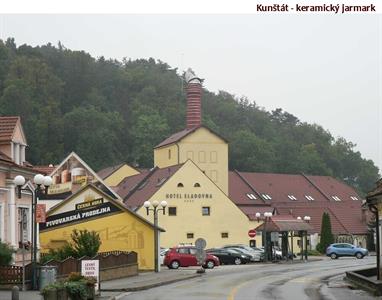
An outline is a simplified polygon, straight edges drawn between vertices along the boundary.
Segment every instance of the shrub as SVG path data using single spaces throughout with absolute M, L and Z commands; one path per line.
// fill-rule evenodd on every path
M 85 277 L 79 273 L 77 272 L 71 272 L 68 277 L 67 280 L 68 281 L 79 281 L 84 279 Z
M 12 261 L 12 256 L 15 251 L 11 246 L 7 244 L 0 241 L 0 265 L 9 265 Z
M 96 231 L 81 230 L 77 231 L 76 228 L 71 235 L 72 241 L 73 241 L 72 246 L 77 258 L 84 257 L 82 256 L 87 256 L 92 257 L 96 255 L 98 251 L 101 244 L 101 241 L 98 233 L 94 232 Z
M 90 231 L 86 230 L 73 230 L 71 237 L 72 241 L 60 248 L 56 249 L 50 249 L 48 254 L 47 254 L 40 259 L 43 264 L 52 259 L 57 260 L 63 260 L 69 257 L 80 258 L 84 256 L 88 256 L 91 257 L 95 256 L 98 252 L 101 242 L 99 234 L 94 231 Z
M 67 292 L 72 300 L 86 300 L 88 297 L 88 289 L 86 283 L 83 281 L 69 281 L 65 284 Z

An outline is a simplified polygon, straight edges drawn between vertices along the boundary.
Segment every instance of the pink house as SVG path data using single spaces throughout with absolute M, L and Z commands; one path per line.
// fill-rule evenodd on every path
M 25 152 L 27 145 L 27 141 L 21 123 L 20 117 L 16 116 L 10 117 L 0 117 L 0 240 L 13 246 L 17 251 L 15 258 L 15 263 L 20 263 L 21 257 L 21 247 L 24 242 L 27 246 L 31 241 L 31 209 L 32 199 L 31 194 L 26 193 L 22 193 L 21 199 L 18 199 L 15 186 L 13 180 L 17 175 L 21 175 L 25 177 L 27 181 L 26 185 L 31 183 L 28 181 L 32 179 L 37 172 L 25 159 Z M 27 253 L 27 260 L 31 259 L 29 251 Z

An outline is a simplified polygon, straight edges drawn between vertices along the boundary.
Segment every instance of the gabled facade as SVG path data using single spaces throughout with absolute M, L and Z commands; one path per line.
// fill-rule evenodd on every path
M 188 160 L 192 160 L 227 196 L 228 192 L 228 143 L 221 137 L 205 126 L 201 126 L 188 129 L 186 129 L 169 137 L 154 148 L 154 165 L 162 168 L 183 163 Z
M 125 163 L 121 163 L 121 164 L 103 169 L 97 172 L 97 173 L 102 180 L 109 186 L 117 186 L 124 178 L 139 174 L 140 174 L 140 171 L 132 167 Z
M 71 240 L 71 234 L 74 229 L 81 230 L 86 229 L 90 231 L 94 230 L 100 235 L 101 243 L 99 251 L 103 252 L 119 250 L 122 251 L 134 251 L 138 253 L 138 264 L 140 269 L 145 270 L 150 270 L 154 269 L 154 255 L 152 250 L 154 247 L 154 226 L 149 222 L 139 216 L 135 213 L 129 210 L 122 204 L 92 184 L 88 184 L 66 199 L 62 201 L 51 209 L 48 213 L 46 223 L 40 224 L 40 244 L 43 252 L 47 252 L 51 249 L 56 249 L 61 247 Z
M 53 178 L 53 183 L 48 190 L 48 194 L 39 202 L 46 204 L 48 210 L 49 209 L 76 192 L 89 183 L 91 183 L 98 187 L 115 199 L 119 199 L 119 196 L 98 176 L 96 172 L 91 169 L 75 152 L 71 152 L 49 175 Z
M 153 170 L 150 176 L 141 177 L 139 182 L 134 182 L 134 176 L 124 182 L 125 190 L 121 184 L 117 190 L 125 192 L 124 202 L 127 207 L 134 209 L 141 216 L 150 221 L 153 217 L 151 213 L 147 217 L 146 210 L 143 206 L 144 201 L 159 201 L 166 200 L 168 204 L 166 215 L 159 214 L 159 225 L 167 231 L 161 235 L 161 247 L 170 247 L 183 243 L 195 243 L 196 239 L 201 237 L 206 239 L 208 248 L 217 247 L 234 243 L 249 243 L 248 231 L 258 225 L 256 221 L 251 221 L 227 196 L 194 162 L 188 160 L 182 165 L 174 166 L 170 168 L 157 168 Z M 257 244 L 261 244 L 261 237 L 256 237 Z M 128 191 L 129 185 L 133 192 Z

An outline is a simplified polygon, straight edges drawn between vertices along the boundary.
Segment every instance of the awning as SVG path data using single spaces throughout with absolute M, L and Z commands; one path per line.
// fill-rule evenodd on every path
M 256 228 L 255 229 L 260 231 L 275 232 L 299 231 L 309 231 L 313 230 L 313 227 L 305 221 L 292 218 L 282 218 L 272 217 L 271 219 L 266 222 L 263 223 Z

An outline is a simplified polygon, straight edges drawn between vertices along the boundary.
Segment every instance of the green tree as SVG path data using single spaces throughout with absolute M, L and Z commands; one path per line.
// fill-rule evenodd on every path
M 94 231 L 82 230 L 78 230 L 74 229 L 71 235 L 72 242 L 71 247 L 73 248 L 76 258 L 79 258 L 85 256 L 93 257 L 97 254 L 101 244 L 100 235 Z
M 0 266 L 5 265 L 9 265 L 12 261 L 12 256 L 15 251 L 14 250 L 11 246 L 5 243 L 0 241 Z
M 321 230 L 320 237 L 320 241 L 318 245 L 317 246 L 317 250 L 322 253 L 325 253 L 327 247 L 334 242 L 334 237 L 332 233 L 331 223 L 329 214 L 326 212 L 324 212 L 322 218 Z

